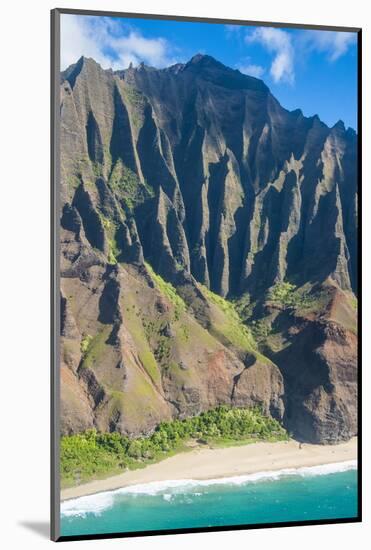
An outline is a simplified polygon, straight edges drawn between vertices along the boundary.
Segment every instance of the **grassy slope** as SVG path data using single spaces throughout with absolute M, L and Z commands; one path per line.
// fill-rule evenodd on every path
M 199 285 L 204 295 L 213 306 L 212 324 L 209 331 L 226 346 L 236 348 L 250 354 L 263 363 L 272 363 L 269 359 L 259 351 L 258 346 L 255 340 L 253 333 L 250 329 L 243 321 L 234 302 L 229 301 L 214 293 L 204 286 Z
M 144 398 L 156 404 L 155 388 L 161 387 L 161 371 L 166 368 L 172 368 L 172 376 L 181 380 L 191 376 L 192 372 L 182 370 L 171 358 L 173 353 L 172 347 L 187 349 L 193 345 L 206 346 L 212 349 L 219 341 L 228 347 L 237 348 L 267 361 L 270 361 L 260 354 L 251 332 L 243 323 L 233 304 L 203 287 L 201 289 L 212 309 L 212 323 L 210 332 L 201 327 L 188 310 L 184 301 L 173 286 L 154 272 L 150 265 L 146 264 L 147 269 L 155 284 L 156 292 L 161 294 L 168 306 L 167 312 L 154 316 L 150 312 L 150 308 L 143 309 L 138 302 L 139 288 L 126 297 L 123 307 L 124 322 L 138 351 L 138 358 L 148 376 L 144 376 L 138 371 L 132 371 L 130 392 L 114 391 L 114 387 L 102 381 L 109 400 L 107 404 L 109 417 L 113 417 L 124 410 L 125 414 L 136 415 L 143 413 L 145 407 Z M 145 444 L 144 455 L 126 446 L 129 440 L 118 434 L 106 434 L 91 432 L 62 438 L 61 474 L 63 487 L 92 479 L 112 475 L 127 468 L 139 468 L 162 459 L 178 452 L 189 450 L 186 441 L 194 436 L 195 431 L 177 438 L 168 440 L 166 444 L 158 447 Z M 285 437 L 285 433 L 279 425 L 274 424 L 275 435 L 268 430 L 264 433 L 255 428 L 247 432 L 235 432 L 227 434 L 217 429 L 215 433 L 203 430 L 197 432 L 197 436 L 205 439 L 210 444 L 217 446 L 239 445 L 248 443 L 257 439 L 272 439 Z M 104 352 L 111 327 L 102 325 L 95 335 L 86 334 L 81 343 L 82 367 L 93 369 Z M 164 325 L 170 325 L 173 332 L 172 338 L 163 335 Z M 143 441 L 149 442 L 152 438 L 139 438 L 134 444 L 141 447 Z M 263 424 L 268 426 L 272 419 L 265 419 Z

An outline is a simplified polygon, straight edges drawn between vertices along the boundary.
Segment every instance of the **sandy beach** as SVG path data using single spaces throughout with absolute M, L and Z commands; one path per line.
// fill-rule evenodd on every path
M 297 441 L 277 442 L 273 443 L 265 442 L 255 443 L 243 446 L 213 449 L 207 448 L 200 448 L 168 458 L 158 463 L 150 465 L 142 469 L 130 471 L 101 480 L 94 481 L 61 491 L 61 500 L 66 500 L 105 491 L 115 490 L 126 486 L 157 481 L 188 479 L 210 479 L 235 476 L 267 471 L 323 465 L 357 459 L 357 437 L 347 442 L 336 445 L 320 445 L 302 444 L 301 449 Z

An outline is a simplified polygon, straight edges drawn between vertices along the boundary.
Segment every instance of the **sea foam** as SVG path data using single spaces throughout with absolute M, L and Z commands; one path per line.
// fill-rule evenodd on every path
M 114 490 L 109 492 L 104 492 L 72 499 L 61 503 L 61 515 L 66 517 L 77 516 L 85 517 L 88 514 L 100 515 L 105 510 L 113 506 L 114 502 Z
M 250 474 L 227 477 L 200 480 L 194 479 L 185 479 L 156 481 L 142 484 L 138 484 L 110 491 L 98 493 L 65 501 L 61 503 L 61 514 L 66 517 L 77 516 L 85 516 L 88 514 L 100 515 L 103 511 L 113 506 L 115 497 L 119 495 L 148 495 L 152 496 L 156 495 L 163 494 L 164 500 L 171 501 L 174 494 L 189 493 L 192 489 L 197 488 L 219 485 L 240 485 L 262 481 L 277 480 L 283 477 L 292 476 L 316 476 L 325 475 L 357 469 L 357 460 L 350 460 L 341 462 L 307 467 L 280 469 L 282 470 L 264 471 Z M 193 493 L 199 496 L 201 492 Z

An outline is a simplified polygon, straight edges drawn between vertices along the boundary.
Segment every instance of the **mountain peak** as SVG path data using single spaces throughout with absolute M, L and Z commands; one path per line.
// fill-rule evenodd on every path
M 190 59 L 189 63 L 197 63 L 201 61 L 205 56 L 204 54 L 198 53 L 197 53 Z
M 343 121 L 341 119 L 337 121 L 332 128 L 333 129 L 341 131 L 345 131 L 345 125 Z
M 235 69 L 230 68 L 210 55 L 197 53 L 184 65 L 183 70 L 185 71 L 189 71 L 204 80 L 225 88 L 234 89 L 250 89 L 268 92 L 269 90 L 262 80 L 246 75 Z
M 221 63 L 211 56 L 206 54 L 197 53 L 197 54 L 192 57 L 189 62 L 189 64 L 195 64 L 207 62 L 210 63 L 214 63 L 218 65 L 222 64 Z
M 185 69 L 191 68 L 199 70 L 211 69 L 218 70 L 216 69 L 223 70 L 230 70 L 229 68 L 213 57 L 209 55 L 205 54 L 198 53 L 192 57 L 184 66 Z
M 76 63 L 69 66 L 66 70 L 61 73 L 62 79 L 67 79 L 73 88 L 75 83 L 77 76 L 82 73 L 84 69 L 88 70 L 94 68 L 98 68 L 99 70 L 103 70 L 100 64 L 96 62 L 93 58 L 81 56 Z
M 83 67 L 83 66 L 88 67 L 98 67 L 102 68 L 100 64 L 93 58 L 82 55 L 78 60 L 76 64 L 76 66 Z

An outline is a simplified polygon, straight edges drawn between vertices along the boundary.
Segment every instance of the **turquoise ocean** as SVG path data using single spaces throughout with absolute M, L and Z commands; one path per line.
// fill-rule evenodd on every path
M 210 480 L 178 480 L 143 484 L 66 501 L 61 504 L 61 536 L 69 536 L 123 532 L 145 531 L 272 523 L 292 521 L 342 519 L 357 517 L 357 479 L 356 460 L 340 463 L 320 466 L 260 473 L 236 477 Z

